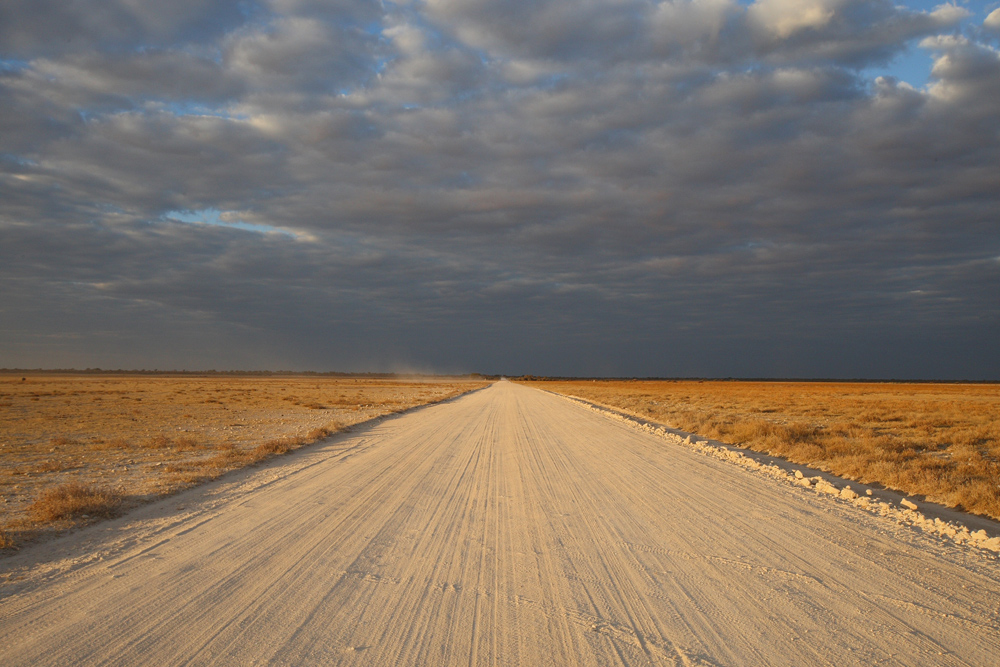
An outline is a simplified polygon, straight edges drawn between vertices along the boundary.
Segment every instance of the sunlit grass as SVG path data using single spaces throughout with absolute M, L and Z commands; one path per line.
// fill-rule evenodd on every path
M 43 491 L 28 508 L 28 517 L 38 523 L 45 523 L 68 519 L 87 518 L 105 518 L 113 516 L 117 513 L 123 502 L 123 496 L 115 490 L 87 485 L 77 482 L 67 482 Z
M 114 493 L 120 509 L 170 493 L 314 443 L 356 423 L 431 402 L 443 400 L 487 384 L 463 379 L 397 379 L 291 376 L 287 377 L 74 375 L 0 376 L 0 549 L 13 547 L 36 535 L 67 526 L 86 513 L 88 521 L 108 515 L 100 511 L 71 511 L 67 514 L 44 508 L 71 507 L 73 502 L 84 502 L 84 488 L 97 493 Z

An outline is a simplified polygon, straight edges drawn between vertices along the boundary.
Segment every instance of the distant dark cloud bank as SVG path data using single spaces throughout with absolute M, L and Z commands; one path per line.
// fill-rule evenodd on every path
M 902 7 L 891 0 L 582 0 L 268 1 L 0 0 L 0 366 L 196 369 L 418 370 L 579 375 L 1000 378 L 1000 3 Z M 926 86 L 879 74 L 904 55 L 923 54 L 931 71 Z

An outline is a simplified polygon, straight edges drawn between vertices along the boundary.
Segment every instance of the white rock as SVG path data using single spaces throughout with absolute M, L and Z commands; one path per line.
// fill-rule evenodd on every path
M 840 491 L 836 487 L 830 483 L 824 480 L 820 480 L 815 487 L 818 492 L 824 493 L 832 495 L 839 495 Z
M 911 510 L 917 510 L 918 506 L 907 498 L 905 498 L 900 501 L 900 503 L 902 506 Z
M 1000 552 L 1000 537 L 995 537 L 985 541 L 980 544 L 982 547 L 996 552 Z

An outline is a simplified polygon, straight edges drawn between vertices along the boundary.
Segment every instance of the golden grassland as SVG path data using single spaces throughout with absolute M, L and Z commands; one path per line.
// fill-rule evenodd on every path
M 992 384 L 700 381 L 582 381 L 532 381 L 525 384 L 611 406 L 690 432 L 777 456 L 867 484 L 878 484 L 952 507 L 1000 519 L 1000 386 Z
M 136 503 L 162 496 L 316 441 L 359 422 L 452 397 L 483 386 L 488 383 L 466 378 L 354 378 L 311 376 L 192 376 L 92 374 L 0 374 L 0 548 L 10 548 L 40 535 L 111 516 Z

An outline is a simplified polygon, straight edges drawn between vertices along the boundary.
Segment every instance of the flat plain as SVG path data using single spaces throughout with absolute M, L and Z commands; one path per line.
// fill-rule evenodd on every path
M 459 398 L 360 427 L 256 467 L 240 471 L 0 561 L 13 575 L 0 584 L 0 639 L 6 665 L 528 665 L 895 665 L 991 665 L 1000 651 L 1000 570 L 996 556 L 950 543 L 834 499 L 759 475 L 617 421 L 559 396 L 505 381 Z
M 881 485 L 916 497 L 1000 520 L 1000 384 L 706 381 L 582 380 L 527 382 L 532 386 L 606 405 L 686 431 L 780 457 L 862 483 Z
M 466 378 L 403 377 L 255 376 L 230 375 L 12 374 L 0 374 L 0 547 L 13 547 L 27 539 L 112 515 L 137 503 L 164 495 L 320 439 L 354 424 L 428 403 L 444 400 L 487 384 Z

